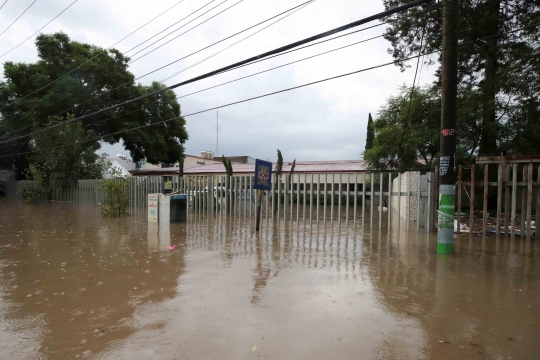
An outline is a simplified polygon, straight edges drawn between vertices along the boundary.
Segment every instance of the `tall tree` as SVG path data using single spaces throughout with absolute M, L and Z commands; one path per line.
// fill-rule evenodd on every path
M 164 88 L 162 84 L 155 82 L 148 86 L 135 83 L 133 74 L 128 71 L 129 59 L 115 49 L 106 50 L 97 46 L 72 41 L 64 32 L 47 35 L 41 34 L 35 39 L 39 60 L 34 63 L 4 63 L 4 81 L 0 82 L 0 139 L 27 134 L 32 131 L 42 129 L 72 116 L 79 117 L 117 104 L 125 100 Z M 136 162 L 144 157 L 150 162 L 176 163 L 184 154 L 184 144 L 188 137 L 185 127 L 185 120 L 180 117 L 180 106 L 173 91 L 166 92 L 83 119 L 80 124 L 87 149 L 98 149 L 101 141 L 113 144 L 121 141 Z M 0 158 L 0 161 L 16 165 L 21 173 L 27 168 L 31 159 L 29 155 L 14 155 L 32 151 L 32 143 L 43 135 L 37 134 L 32 138 L 27 138 L 14 142 L 15 146 L 0 149 L 0 155 L 13 155 Z M 152 124 L 156 125 L 116 134 L 110 134 Z M 158 123 L 164 120 L 178 117 L 173 121 Z M 45 86 L 57 79 L 52 85 Z
M 461 89 L 476 88 L 481 90 L 480 102 L 482 115 L 479 154 L 496 155 L 502 146 L 501 138 L 513 121 L 527 121 L 527 119 L 515 120 L 511 116 L 520 116 L 521 111 L 512 111 L 526 106 L 521 101 L 525 98 L 534 101 L 538 99 L 540 94 L 537 80 L 540 76 L 540 63 L 537 59 L 539 54 L 537 43 L 540 32 L 540 27 L 536 25 L 540 19 L 540 4 L 536 1 L 467 0 L 459 2 L 458 33 L 460 46 L 458 52 L 458 77 Z M 395 59 L 401 59 L 423 52 L 431 52 L 441 48 L 441 28 L 442 22 L 440 5 L 428 4 L 408 10 L 408 14 L 391 23 L 384 36 L 393 45 L 389 51 Z M 385 7 L 390 8 L 409 2 L 409 0 L 383 0 Z M 429 64 L 440 63 L 440 57 L 436 60 L 429 56 L 425 61 Z M 397 64 L 404 70 L 408 65 L 402 61 Z M 499 35 L 510 31 L 516 31 L 501 36 Z
M 369 113 L 367 128 L 366 142 L 365 149 L 366 151 L 372 148 L 375 136 L 375 131 L 373 125 L 373 121 L 371 113 Z

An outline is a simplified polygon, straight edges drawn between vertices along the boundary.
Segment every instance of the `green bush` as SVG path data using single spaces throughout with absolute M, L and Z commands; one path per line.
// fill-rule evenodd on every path
M 128 185 L 129 181 L 128 177 L 122 177 L 120 170 L 112 167 L 109 169 L 110 178 L 102 180 L 100 186 L 101 189 L 105 190 L 105 195 L 101 205 L 101 214 L 105 217 L 117 217 L 126 215 L 129 204 L 128 190 Z

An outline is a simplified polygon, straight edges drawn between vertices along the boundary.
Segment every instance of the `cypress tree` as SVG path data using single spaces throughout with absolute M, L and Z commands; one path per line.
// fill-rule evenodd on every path
M 366 151 L 372 148 L 375 136 L 373 122 L 373 120 L 370 112 L 369 115 L 367 129 L 366 144 L 365 149 Z

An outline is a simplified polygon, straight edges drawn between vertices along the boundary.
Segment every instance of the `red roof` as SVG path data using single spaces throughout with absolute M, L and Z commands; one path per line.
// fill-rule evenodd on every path
M 358 172 L 366 172 L 366 164 L 364 160 L 331 160 L 327 161 L 296 161 L 295 173 L 335 173 Z M 226 174 L 225 167 L 221 164 L 209 164 L 185 168 L 184 175 L 204 175 L 209 174 L 222 175 Z M 178 167 L 170 168 L 146 169 L 130 171 L 134 176 L 145 175 L 178 175 Z M 251 163 L 232 163 L 233 171 L 234 174 L 253 174 L 255 169 L 255 164 Z M 283 169 L 284 174 L 289 172 L 293 162 L 284 162 Z M 275 162 L 272 167 L 275 169 Z

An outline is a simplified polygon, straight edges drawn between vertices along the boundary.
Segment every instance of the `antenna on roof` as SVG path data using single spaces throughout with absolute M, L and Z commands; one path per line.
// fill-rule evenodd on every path
M 216 151 L 215 153 L 217 157 L 219 153 L 219 130 L 220 132 L 219 123 L 219 111 L 220 110 L 216 109 L 216 122 L 215 126 L 216 130 Z M 216 101 L 216 107 L 218 107 L 218 98 Z

